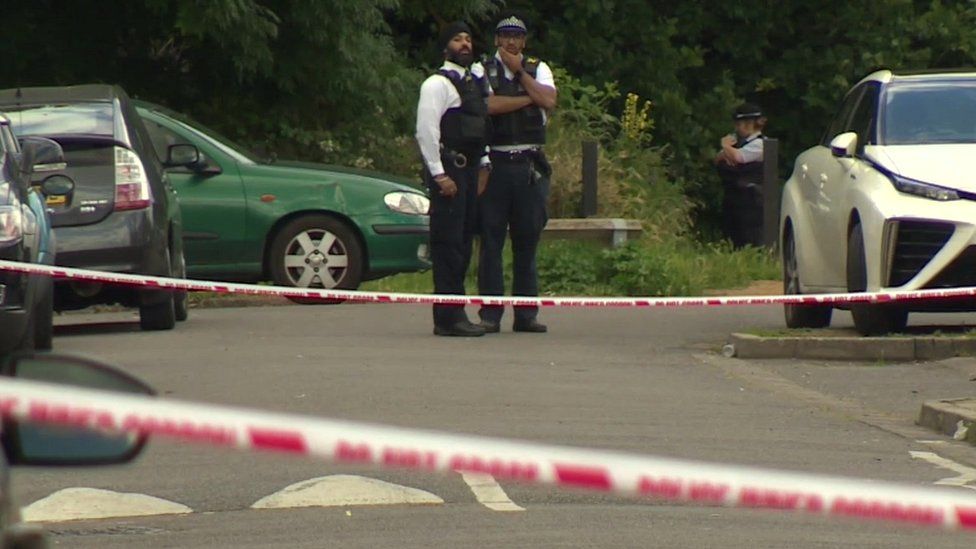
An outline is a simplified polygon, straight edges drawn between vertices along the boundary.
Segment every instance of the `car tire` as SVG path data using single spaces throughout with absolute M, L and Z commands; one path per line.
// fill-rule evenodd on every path
M 364 254 L 357 235 L 343 222 L 333 217 L 319 214 L 303 216 L 290 222 L 275 235 L 269 250 L 269 270 L 275 284 L 281 286 L 353 290 L 359 287 L 364 271 Z M 341 299 L 327 300 L 293 297 L 292 301 L 305 304 L 341 303 Z M 325 243 L 328 249 L 321 249 Z
M 174 308 L 175 320 L 181 322 L 187 320 L 189 315 L 188 292 L 185 290 L 178 290 L 174 292 Z M 186 279 L 186 267 L 185 258 L 182 253 L 180 256 L 180 263 L 177 270 L 176 278 Z
M 139 307 L 140 313 L 140 326 L 142 330 L 149 331 L 156 331 L 169 330 L 174 328 L 176 321 L 175 292 L 168 290 L 161 290 L 164 295 L 164 299 L 159 302 L 148 305 L 142 305 Z M 168 248 L 166 251 L 166 264 L 169 265 L 170 276 L 172 276 L 173 271 Z
M 32 351 L 36 349 L 35 338 L 36 335 L 33 323 L 33 319 L 30 320 L 32 321 L 28 323 L 20 340 L 14 348 L 15 351 Z
M 856 330 L 863 336 L 876 336 L 903 331 L 907 325 L 908 310 L 900 306 L 889 304 L 852 303 L 850 308 Z M 854 225 L 848 238 L 847 261 L 847 286 L 848 292 L 865 292 L 867 288 L 867 276 L 863 234 L 860 223 Z
M 165 291 L 166 296 L 164 300 L 156 304 L 140 306 L 140 326 L 142 330 L 153 331 L 170 330 L 175 326 L 176 320 L 176 315 L 173 292 Z
M 42 295 L 36 306 L 34 314 L 34 348 L 38 350 L 51 350 L 53 346 L 53 310 L 54 294 L 53 281 L 49 278 L 45 278 L 42 284 L 41 293 Z
M 824 328 L 830 325 L 833 309 L 831 305 L 812 305 L 784 304 L 784 311 L 785 322 L 787 327 L 792 329 L 801 328 Z M 784 239 L 782 258 L 783 266 L 783 274 L 784 294 L 791 295 L 801 295 L 801 289 L 796 254 L 795 239 L 791 229 L 787 229 Z

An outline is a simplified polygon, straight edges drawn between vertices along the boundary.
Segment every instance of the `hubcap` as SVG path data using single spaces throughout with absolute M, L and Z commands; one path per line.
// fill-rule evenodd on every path
M 297 287 L 311 287 L 332 288 L 337 286 L 344 278 L 348 265 L 347 249 L 342 241 L 332 233 L 323 229 L 309 229 L 296 235 L 286 246 L 284 260 L 286 274 L 290 283 Z

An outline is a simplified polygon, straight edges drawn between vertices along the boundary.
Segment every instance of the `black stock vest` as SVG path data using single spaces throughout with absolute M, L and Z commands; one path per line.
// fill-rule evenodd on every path
M 489 141 L 489 145 L 496 146 L 535 144 L 543 145 L 546 141 L 546 132 L 545 121 L 542 109 L 538 106 L 532 105 L 513 112 L 492 116 L 491 132 Z M 504 65 L 497 57 L 493 57 L 485 66 L 489 81 L 495 94 L 499 96 L 526 96 L 527 93 L 519 81 L 506 78 Z M 539 63 L 538 59 L 523 57 L 522 64 L 524 71 L 535 79 Z
M 723 176 L 727 184 L 739 189 L 755 188 L 756 192 L 760 192 L 762 188 L 763 170 L 763 160 L 741 164 L 734 167 L 727 168 L 726 175 Z M 737 149 L 741 149 L 749 143 L 758 139 L 762 139 L 762 135 L 760 134 L 750 139 L 745 139 L 739 138 L 734 146 Z
M 461 99 L 461 105 L 447 110 L 440 120 L 441 142 L 446 149 L 465 154 L 471 158 L 478 158 L 483 154 L 488 138 L 488 114 L 487 103 L 488 91 L 486 79 L 474 76 L 469 72 L 463 77 L 450 70 L 442 70 L 437 73 L 447 77 L 455 87 Z

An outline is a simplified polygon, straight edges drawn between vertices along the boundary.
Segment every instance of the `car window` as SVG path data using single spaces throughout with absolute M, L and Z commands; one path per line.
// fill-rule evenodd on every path
M 864 90 L 863 84 L 849 92 L 845 98 L 837 114 L 832 121 L 822 139 L 821 144 L 826 147 L 829 147 L 831 141 L 838 135 L 845 132 L 852 113 L 860 98 Z
M 32 106 L 6 111 L 17 134 L 22 136 L 33 135 L 93 135 L 114 137 L 115 133 L 114 108 L 111 103 L 78 103 L 74 104 Z
M 883 144 L 892 145 L 938 143 L 976 143 L 976 82 L 971 81 L 908 83 L 889 86 L 885 95 L 882 130 Z
M 878 99 L 881 85 L 876 82 L 868 82 L 865 87 L 857 106 L 845 131 L 854 132 L 858 135 L 857 146 L 857 154 L 862 153 L 867 143 L 876 144 L 875 131 L 878 109 Z
M 168 151 L 168 147 L 172 145 L 183 144 L 192 144 L 187 140 L 180 136 L 168 128 L 154 121 L 147 118 L 142 118 L 148 132 L 154 149 L 159 159 L 164 161 L 167 157 Z

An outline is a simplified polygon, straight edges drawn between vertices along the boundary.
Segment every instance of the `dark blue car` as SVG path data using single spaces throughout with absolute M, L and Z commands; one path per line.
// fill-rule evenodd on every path
M 39 138 L 25 139 L 22 146 L 15 137 L 8 119 L 0 115 L 0 259 L 48 265 L 54 265 L 54 243 L 50 220 L 39 192 L 31 183 L 36 179 L 41 185 L 45 169 L 56 169 L 64 163 L 62 148 L 53 141 Z M 0 271 L 0 354 L 13 350 L 50 349 L 52 344 L 53 283 L 50 277 Z M 59 175 L 52 177 L 49 187 L 67 186 L 71 181 Z

